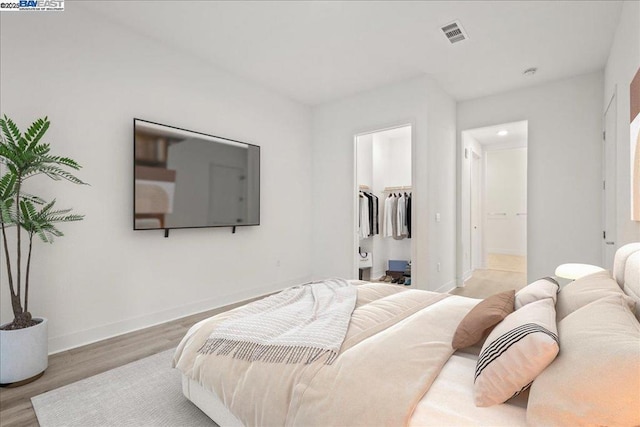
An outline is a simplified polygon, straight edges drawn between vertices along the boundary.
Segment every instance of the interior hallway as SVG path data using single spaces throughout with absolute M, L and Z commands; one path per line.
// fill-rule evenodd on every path
M 506 255 L 498 254 L 488 254 L 488 268 L 475 270 L 470 278 L 464 282 L 464 287 L 453 289 L 450 294 L 465 296 L 475 298 L 485 298 L 494 294 L 511 289 L 519 290 L 527 285 L 526 268 L 526 258 L 521 256 Z

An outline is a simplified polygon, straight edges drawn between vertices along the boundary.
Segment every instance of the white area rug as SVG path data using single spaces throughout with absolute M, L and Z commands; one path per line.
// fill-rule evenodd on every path
M 84 427 L 111 426 L 133 426 L 137 427 L 152 426 L 218 426 L 182 395 L 180 372 L 170 367 L 174 350 L 169 350 L 34 397 L 31 400 L 41 427 L 80 426 Z

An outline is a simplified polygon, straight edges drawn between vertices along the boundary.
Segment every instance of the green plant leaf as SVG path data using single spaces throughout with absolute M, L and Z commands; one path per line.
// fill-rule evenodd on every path
M 21 220 L 26 223 L 32 221 L 36 217 L 37 213 L 36 209 L 32 202 L 28 200 L 20 200 L 20 208 L 22 216 Z
M 60 237 L 64 235 L 60 230 L 56 228 L 55 224 L 79 221 L 83 219 L 85 215 L 72 214 L 68 214 L 72 209 L 53 210 L 56 201 L 54 200 L 44 205 L 37 213 L 29 212 L 29 217 L 26 221 L 27 215 L 24 216 L 25 220 L 21 225 L 31 234 L 37 234 L 41 240 L 47 243 L 52 243 L 55 237 Z
M 0 222 L 6 226 L 15 224 L 15 215 L 12 208 L 15 200 L 16 188 L 16 184 L 17 180 L 16 176 L 8 172 L 0 178 Z
M 5 173 L 0 180 L 0 201 L 9 198 L 13 198 L 15 194 L 17 178 L 14 174 L 10 173 Z
M 22 138 L 22 135 L 15 123 L 5 115 L 1 120 L 0 118 L 0 126 L 2 129 L 5 138 L 13 145 L 17 144 L 17 141 Z
M 24 191 L 23 185 L 28 178 L 43 174 L 54 180 L 66 180 L 72 183 L 86 184 L 70 172 L 70 170 L 80 170 L 80 165 L 69 157 L 50 155 L 50 145 L 42 141 L 51 124 L 47 117 L 36 119 L 23 135 L 12 119 L 4 115 L 0 120 L 0 164 L 6 166 L 7 172 L 0 177 L 0 220 L 5 234 L 8 227 L 17 226 L 28 233 L 30 241 L 26 266 L 20 261 L 22 250 L 27 249 L 21 243 L 21 233 L 17 232 L 16 253 L 18 262 L 14 264 L 18 283 L 14 286 L 12 274 L 8 275 L 12 296 L 20 295 L 21 283 L 21 273 L 26 267 L 25 294 L 25 305 L 27 296 L 32 245 L 31 241 L 36 233 L 43 242 L 52 243 L 55 237 L 64 235 L 55 224 L 81 220 L 85 216 L 71 213 L 69 209 L 54 209 L 55 200 L 48 203 L 42 198 Z M 12 305 L 16 319 L 25 310 L 18 296 L 18 303 Z M 3 239 L 7 262 L 7 270 L 10 274 L 12 270 L 7 240 Z
M 77 184 L 86 184 L 78 178 L 72 174 L 61 168 L 48 162 L 46 163 L 42 163 L 36 166 L 31 167 L 23 171 L 23 180 L 33 176 L 41 174 L 45 174 L 50 178 L 57 181 L 63 179 L 71 182 Z
M 25 140 L 29 143 L 28 150 L 32 150 L 47 130 L 49 126 L 49 120 L 45 117 L 44 119 L 40 118 L 33 122 L 26 132 L 24 136 Z
M 33 203 L 40 205 L 42 205 L 46 203 L 46 201 L 38 196 L 27 193 L 21 191 L 21 193 L 20 197 L 24 199 L 29 200 Z

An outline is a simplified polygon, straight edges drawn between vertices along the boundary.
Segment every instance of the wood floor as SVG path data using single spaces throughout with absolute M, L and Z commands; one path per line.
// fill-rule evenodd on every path
M 32 383 L 15 388 L 0 388 L 0 427 L 32 426 L 39 426 L 30 398 L 40 394 L 149 356 L 176 347 L 189 328 L 198 321 L 249 302 L 245 301 L 240 303 L 194 315 L 160 325 L 55 354 L 49 357 L 49 365 L 43 376 Z
M 487 256 L 487 269 L 494 270 L 508 271 L 515 272 L 526 273 L 526 257 L 522 256 L 502 254 L 489 253 Z
M 15 388 L 0 388 L 0 427 L 39 426 L 29 398 L 48 391 L 115 368 L 175 347 L 191 326 L 200 320 L 249 302 L 245 301 L 240 303 L 202 313 L 85 346 L 58 353 L 49 357 L 49 367 L 41 378 L 29 384 Z M 493 270 L 478 270 L 465 284 L 465 288 L 456 288 L 450 293 L 478 298 L 482 298 L 507 289 L 518 289 L 526 284 L 525 274 Z
M 449 293 L 453 294 L 477 298 L 485 298 L 500 292 L 513 289 L 517 291 L 527 285 L 526 270 L 526 257 L 520 256 L 488 253 L 487 268 L 475 270 L 470 277 L 465 282 L 463 288 L 456 288 Z
M 526 275 L 525 273 L 485 269 L 487 270 L 476 270 L 469 279 L 465 281 L 464 287 L 452 289 L 451 294 L 465 296 L 475 298 L 485 298 L 494 294 L 508 290 L 513 289 L 517 291 L 523 288 L 527 284 Z

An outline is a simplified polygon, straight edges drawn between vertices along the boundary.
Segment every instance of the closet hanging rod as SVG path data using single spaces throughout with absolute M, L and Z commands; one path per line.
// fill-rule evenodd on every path
M 405 190 L 411 190 L 412 188 L 412 186 L 396 186 L 394 187 L 385 187 L 383 191 L 384 192 L 389 192 Z

